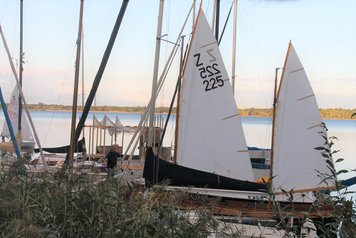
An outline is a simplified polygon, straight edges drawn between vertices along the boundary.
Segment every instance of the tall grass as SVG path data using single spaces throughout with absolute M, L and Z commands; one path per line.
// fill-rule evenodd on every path
M 189 218 L 189 214 L 179 209 L 174 205 L 178 202 L 175 198 L 166 193 L 162 204 L 162 197 L 151 196 L 146 199 L 140 186 L 123 186 L 121 181 L 113 179 L 97 182 L 84 177 L 62 175 L 64 174 L 48 175 L 30 175 L 26 178 L 16 169 L 18 165 L 14 165 L 10 171 L 1 173 L 0 178 L 0 237 L 7 237 L 206 237 L 216 226 L 211 216 L 200 216 L 193 221 Z

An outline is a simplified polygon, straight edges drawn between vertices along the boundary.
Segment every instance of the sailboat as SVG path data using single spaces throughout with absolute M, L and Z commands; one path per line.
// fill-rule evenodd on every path
M 11 122 L 13 126 L 14 132 L 17 138 L 17 142 L 19 143 L 21 152 L 29 153 L 31 154 L 34 152 L 35 140 L 29 125 L 28 119 L 24 117 L 24 114 L 22 108 L 22 101 L 25 100 L 20 97 L 19 88 L 15 86 L 10 99 L 9 104 L 8 111 Z M 23 0 L 20 3 L 20 47 L 19 70 L 19 77 L 20 85 L 22 85 L 23 57 L 24 53 L 23 52 Z M 6 146 L 5 137 L 10 138 L 10 134 L 9 131 L 8 126 L 5 121 L 3 127 L 1 134 L 2 139 L 3 143 L 0 147 L 3 152 L 13 152 L 15 148 L 10 148 Z M 4 42 L 5 45 L 5 39 Z
M 218 46 L 211 29 L 202 10 L 200 10 L 194 28 L 183 76 L 178 117 L 177 155 L 175 163 L 161 159 L 152 148 L 148 148 L 145 163 L 143 175 L 148 186 L 155 185 L 164 182 L 166 188 L 181 187 L 189 187 L 190 191 L 216 196 L 248 199 L 255 198 L 267 200 L 271 192 L 277 194 L 276 199 L 286 201 L 284 191 L 293 191 L 299 195 L 294 197 L 295 201 L 307 203 L 311 203 L 316 199 L 311 192 L 335 189 L 335 180 L 325 184 L 320 175 L 331 174 L 330 167 L 321 152 L 315 148 L 324 146 L 325 140 L 321 134 L 326 133 L 323 126 L 315 97 L 303 67 L 290 42 L 276 99 L 275 117 L 273 124 L 272 154 L 270 179 L 265 179 L 262 183 L 256 182 L 252 169 L 251 161 L 242 128 L 241 121 L 233 95 L 230 83 Z
M 288 49 L 281 78 L 277 95 L 275 97 L 276 103 L 273 121 L 273 131 L 271 168 L 272 186 L 274 192 L 279 193 L 282 189 L 286 191 L 303 192 L 312 192 L 324 190 L 331 190 L 335 189 L 335 180 L 321 181 L 320 175 L 325 174 L 332 175 L 333 163 L 315 148 L 325 147 L 326 138 L 322 137 L 327 135 L 326 128 L 323 124 L 315 96 L 304 69 L 291 42 L 289 42 Z
M 228 189 L 250 191 L 266 191 L 266 185 L 254 182 L 254 177 L 247 147 L 242 128 L 241 120 L 237 108 L 229 78 L 222 59 L 217 42 L 202 10 L 200 10 L 195 24 L 185 67 L 180 98 L 180 105 L 179 116 L 180 120 L 178 128 L 177 153 L 176 164 L 164 160 L 155 155 L 152 148 L 147 149 L 143 176 L 151 186 L 165 180 L 172 186 L 192 186 L 219 189 Z
M 20 133 L 18 129 L 19 113 L 19 92 L 16 86 L 12 93 L 11 97 L 9 101 L 8 111 L 11 122 L 13 126 L 14 132 L 17 138 L 18 144 L 19 142 L 21 152 L 32 153 L 34 152 L 35 142 L 33 135 L 28 122 L 27 118 L 22 112 L 21 122 L 22 128 Z M 5 120 L 1 134 L 3 141 L 5 141 L 5 138 L 10 138 L 10 133 L 7 124 Z M 7 147 L 8 149 L 4 147 L 0 146 L 0 150 L 4 152 L 13 152 L 13 147 Z M 4 142 L 0 145 L 4 145 L 8 142 Z
M 230 216 L 243 223 L 242 218 L 250 218 L 256 221 L 256 225 L 248 237 L 262 235 L 259 222 L 264 219 L 287 222 L 286 231 L 296 225 L 308 230 L 307 234 L 316 236 L 317 230 L 313 222 L 317 220 L 322 224 L 336 221 L 334 205 L 327 203 L 329 192 L 339 188 L 333 164 L 332 157 L 325 156 L 325 151 L 329 151 L 325 125 L 322 122 L 315 96 L 303 67 L 290 41 L 279 86 L 275 85 L 273 128 L 270 168 L 270 176 L 259 183 L 254 175 L 250 156 L 228 76 L 216 40 L 201 8 L 195 23 L 184 69 L 179 100 L 179 109 L 176 116 L 178 120 L 176 134 L 176 158 L 172 161 L 164 160 L 159 153 L 160 148 L 147 147 L 143 175 L 147 187 L 157 187 L 166 191 L 180 191 L 213 197 L 204 201 L 188 196 L 181 201 L 179 207 L 190 211 L 207 207 L 212 208 L 213 214 L 225 217 Z

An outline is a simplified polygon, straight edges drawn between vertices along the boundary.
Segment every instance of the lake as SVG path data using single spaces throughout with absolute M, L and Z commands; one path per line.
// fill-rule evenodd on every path
M 32 111 L 31 114 L 33 120 L 41 143 L 43 147 L 54 147 L 69 144 L 70 137 L 71 117 L 71 113 L 58 111 Z M 328 136 L 334 136 L 339 139 L 335 141 L 334 150 L 341 150 L 335 154 L 334 159 L 344 158 L 343 162 L 336 165 L 338 169 L 356 169 L 356 120 L 324 120 L 328 129 Z M 270 118 L 243 117 L 242 122 L 248 146 L 255 146 L 265 148 L 270 148 L 270 143 L 272 127 Z M 117 115 L 125 126 L 135 126 L 140 122 L 141 114 L 125 113 L 111 113 L 95 112 L 96 118 L 101 121 L 106 114 L 114 122 Z M 164 146 L 173 146 L 174 142 L 174 130 L 175 115 L 172 115 L 169 121 L 164 142 Z M 124 133 L 124 148 L 128 145 L 131 135 Z M 89 113 L 86 125 L 92 125 L 94 113 Z M 356 176 L 355 172 L 343 175 L 339 178 L 344 179 L 349 177 Z M 0 125 L 3 125 L 4 119 L 3 112 L 0 115 Z M 118 140 L 121 145 L 122 137 L 118 135 Z M 167 117 L 163 113 L 162 118 L 162 122 Z M 86 130 L 86 140 L 88 137 L 89 130 Z M 356 185 L 350 188 L 356 190 Z M 77 119 L 81 116 L 79 113 Z

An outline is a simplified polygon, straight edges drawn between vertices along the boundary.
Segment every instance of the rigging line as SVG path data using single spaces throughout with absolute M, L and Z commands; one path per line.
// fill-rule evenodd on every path
M 8 0 L 6 3 L 4 9 L 3 7 L 3 11 L 0 15 L 1 15 L 0 18 L 0 24 L 1 22 L 3 17 L 4 17 L 6 10 L 8 6 L 8 4 L 10 0 Z
M 222 37 L 223 38 L 226 27 L 229 20 L 233 5 L 233 0 L 231 5 L 230 8 L 230 10 L 229 11 L 226 19 L 225 22 L 223 29 L 219 38 L 218 45 L 220 45 L 221 41 Z
M 137 127 L 137 129 L 132 137 L 126 150 L 124 156 L 125 157 L 129 151 L 135 139 L 138 134 L 141 135 L 143 129 L 142 125 L 146 119 L 148 115 L 147 115 L 150 109 L 152 101 L 155 99 L 151 98 L 150 99 L 146 108 L 144 114 Z M 193 8 L 193 4 L 189 11 L 181 29 L 177 37 L 176 43 L 177 41 L 178 43 L 182 34 L 186 24 L 191 13 Z M 173 61 L 175 55 L 178 49 L 179 48 L 175 46 L 171 52 L 170 55 L 169 60 Z M 160 89 L 165 80 L 163 72 L 158 83 L 158 93 Z M 172 62 L 166 62 L 166 64 L 163 71 L 164 71 L 166 75 L 168 71 Z M 130 155 L 129 160 L 131 160 L 133 156 L 133 152 L 135 148 L 133 148 Z M 156 93 L 155 97 L 156 99 L 157 95 Z
M 170 31 L 169 32 L 170 27 L 170 24 L 169 24 L 171 16 L 171 1 L 168 1 L 168 12 L 169 13 L 165 14 L 165 22 L 169 23 L 165 26 L 166 29 L 166 33 L 160 37 L 160 40 L 168 43 L 175 44 L 175 43 L 170 41 L 162 38 L 166 36 L 168 40 L 168 38 Z M 160 122 L 162 115 L 164 105 L 165 93 L 166 89 L 164 84 L 163 86 L 162 93 L 160 98 L 161 100 L 160 105 L 160 107 L 159 114 L 160 112 L 158 125 L 160 128 Z M 168 46 L 167 44 L 163 47 L 165 47 L 165 53 L 164 51 L 165 57 L 165 61 L 167 61 L 168 55 Z
M 163 144 L 163 140 L 165 135 L 166 129 L 168 125 L 170 117 L 173 107 L 176 97 L 178 90 L 181 85 L 181 79 L 183 78 L 183 74 L 181 74 L 180 77 L 178 77 L 176 84 L 175 90 L 170 104 L 169 111 L 167 115 L 166 121 L 164 127 L 160 141 L 159 146 L 158 155 L 161 151 L 162 145 Z M 188 49 L 188 45 L 187 43 L 183 59 L 183 65 L 185 64 L 186 60 L 186 56 Z M 182 47 L 184 47 L 183 44 Z M 182 69 L 184 68 L 183 66 Z
M 249 49 L 251 53 L 251 58 L 254 64 L 256 71 L 258 77 L 259 85 L 261 89 L 264 100 L 266 104 L 270 105 L 273 103 L 266 103 L 269 101 L 266 96 L 265 91 L 262 85 L 262 78 L 269 78 L 267 77 L 261 77 L 266 74 L 262 72 L 261 72 L 257 66 L 257 61 L 255 56 L 256 51 L 262 52 L 261 48 L 256 38 L 257 38 L 254 31 L 252 26 L 248 17 L 244 12 L 239 9 L 242 19 L 246 19 L 246 25 L 244 21 L 241 21 L 242 27 L 243 30 L 246 36 L 247 40 L 248 43 L 252 42 L 256 44 L 258 47 L 253 48 L 251 44 L 248 44 Z M 262 61 L 264 69 L 265 72 L 269 72 L 266 69 L 265 60 L 262 53 L 258 54 L 262 57 Z M 244 4 L 240 4 L 241 7 L 245 7 Z M 247 29 L 249 30 L 247 32 L 246 28 Z
M 68 81 L 68 76 L 70 71 L 71 71 L 70 67 L 72 60 L 70 62 L 68 61 L 67 69 L 62 80 L 61 86 L 57 97 L 57 101 L 56 103 L 60 105 L 60 101 L 61 95 L 65 86 L 65 83 L 67 79 Z M 51 114 L 50 122 L 44 137 L 43 139 L 44 142 L 48 140 L 47 139 L 49 134 L 50 129 L 52 128 L 52 124 L 54 117 L 54 115 L 57 113 L 54 109 Z M 73 45 L 71 60 L 72 59 L 74 58 L 74 52 L 76 44 Z M 67 121 L 67 119 L 64 120 Z
M 250 29 L 253 29 L 250 23 L 250 21 L 244 10 L 246 8 L 242 1 L 239 8 L 239 12 L 242 17 L 242 19 L 246 19 L 246 22 L 242 21 L 240 21 L 242 25 L 242 29 L 246 36 L 247 40 L 247 42 L 253 41 L 258 45 L 254 31 Z M 249 45 L 248 43 L 248 48 L 251 53 L 250 52 L 251 58 L 252 62 L 253 60 L 254 67 L 256 70 L 257 77 L 259 84 L 260 89 L 262 93 L 263 98 L 266 105 L 272 105 L 272 102 L 268 103 L 267 97 L 262 82 L 262 75 L 263 73 L 258 70 L 256 58 L 254 57 L 256 49 L 254 50 L 250 43 Z M 271 127 L 268 127 L 268 131 L 266 133 L 265 140 L 264 144 L 268 144 L 268 142 L 270 138 L 271 131 Z M 263 67 L 266 72 L 266 68 L 265 61 L 262 54 Z M 268 77 L 263 77 L 268 79 L 270 78 Z M 249 29 L 249 31 L 246 31 L 246 29 Z M 241 7 L 244 8 L 242 11 Z M 248 32 L 253 32 L 249 34 L 248 33 Z

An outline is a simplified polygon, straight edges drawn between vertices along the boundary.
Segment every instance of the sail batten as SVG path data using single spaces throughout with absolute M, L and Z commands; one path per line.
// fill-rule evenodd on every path
M 253 181 L 253 173 L 245 139 L 243 134 L 241 120 L 238 112 L 228 75 L 223 62 L 221 54 L 214 36 L 203 12 L 200 10 L 198 16 L 189 51 L 183 78 L 180 100 L 180 119 L 178 131 L 179 136 L 178 141 L 179 148 L 177 150 L 177 164 L 194 169 L 223 176 L 230 178 Z
M 304 70 L 303 66 L 302 68 L 297 69 L 290 72 L 288 73 L 291 74 Z
M 313 94 L 312 94 L 298 99 L 296 100 L 299 101 L 312 97 L 316 96 Z
M 204 48 L 211 45 L 216 44 L 217 46 L 217 42 L 213 42 L 200 46 L 200 48 Z
M 225 118 L 220 119 L 222 120 L 227 120 L 231 118 L 238 117 L 239 115 L 240 114 L 236 114 Z

